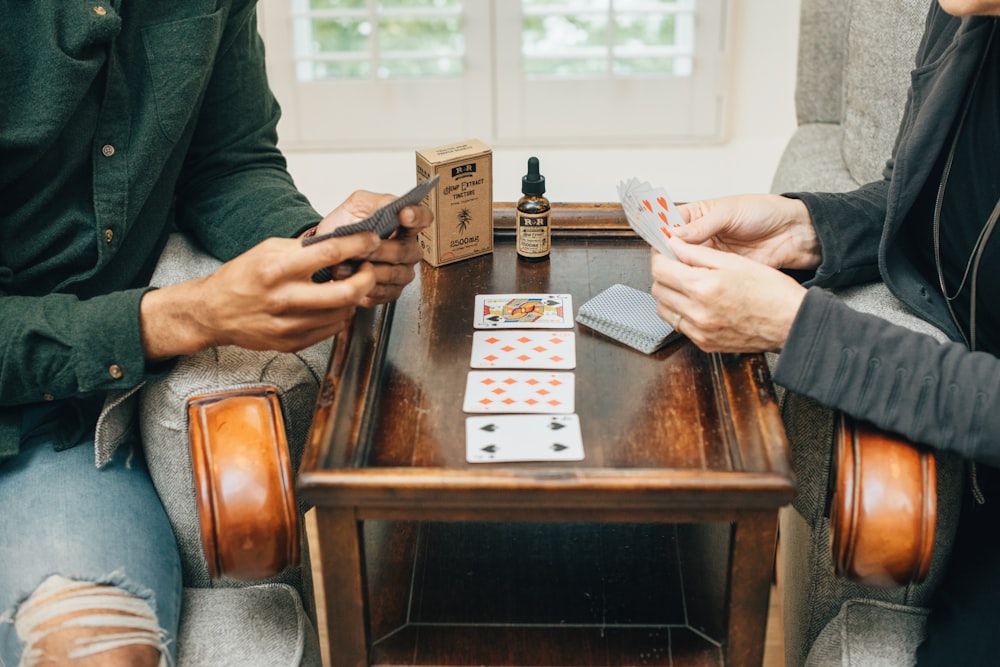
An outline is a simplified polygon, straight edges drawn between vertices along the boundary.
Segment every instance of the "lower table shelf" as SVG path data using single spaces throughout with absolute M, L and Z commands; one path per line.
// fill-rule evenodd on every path
M 370 638 L 370 662 L 374 665 L 719 665 L 724 663 L 725 601 L 727 582 L 730 524 L 445 523 L 377 522 L 364 523 Z

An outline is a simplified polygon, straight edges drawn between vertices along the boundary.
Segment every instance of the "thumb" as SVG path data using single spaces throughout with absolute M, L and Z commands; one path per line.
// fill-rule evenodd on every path
M 690 243 L 703 243 L 719 232 L 727 222 L 723 214 L 712 208 L 700 207 L 696 211 L 693 206 L 684 217 L 689 220 L 688 224 L 672 230 L 672 234 Z
M 304 272 L 312 273 L 319 269 L 339 264 L 347 260 L 367 258 L 380 244 L 380 238 L 373 232 L 362 232 L 340 237 L 329 238 L 312 244 L 302 245 L 299 252 L 292 255 L 292 260 L 298 269 Z
M 687 240 L 681 239 L 675 234 L 668 242 L 671 248 L 681 262 L 689 266 L 716 269 L 730 266 L 732 262 L 740 260 L 738 256 L 703 245 L 687 242 Z

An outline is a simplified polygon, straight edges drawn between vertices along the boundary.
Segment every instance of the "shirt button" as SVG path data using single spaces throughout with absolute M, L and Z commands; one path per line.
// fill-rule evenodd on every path
M 102 16 L 106 15 L 107 11 L 105 7 L 101 6 L 94 6 L 93 8 L 93 12 L 98 15 Z
M 113 239 L 113 230 L 109 228 L 104 231 L 104 236 L 106 243 L 111 243 Z
M 124 375 L 123 371 L 120 366 L 116 364 L 112 364 L 108 370 L 110 376 L 114 379 L 121 379 Z
M 105 144 L 101 150 L 102 154 L 106 157 L 112 157 L 115 153 L 115 147 L 109 144 Z

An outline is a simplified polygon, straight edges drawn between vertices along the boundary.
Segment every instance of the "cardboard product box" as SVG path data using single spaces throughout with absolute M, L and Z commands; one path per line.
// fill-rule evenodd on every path
M 434 223 L 420 233 L 419 239 L 425 261 L 435 267 L 493 252 L 492 149 L 479 140 L 472 139 L 462 142 L 416 151 L 416 168 L 418 181 L 440 174 L 440 180 L 425 201 L 434 213 Z

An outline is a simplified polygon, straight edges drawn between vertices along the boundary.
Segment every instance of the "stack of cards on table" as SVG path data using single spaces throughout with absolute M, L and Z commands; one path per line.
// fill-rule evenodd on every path
M 581 306 L 576 317 L 577 321 L 599 332 L 647 354 L 651 354 L 681 335 L 660 318 L 656 310 L 656 302 L 652 295 L 621 284 L 616 284 L 598 294 Z
M 468 413 L 484 413 L 466 418 L 467 461 L 474 462 L 553 461 L 576 461 L 584 458 L 579 420 L 575 413 L 575 332 L 567 330 L 574 326 L 571 296 L 567 294 L 485 294 L 476 296 L 472 354 L 462 410 Z
M 655 249 L 668 257 L 676 259 L 675 255 L 666 241 L 672 234 L 671 230 L 687 224 L 663 188 L 656 188 L 645 182 L 641 182 L 633 177 L 619 184 L 618 191 L 625 215 L 634 231 Z

